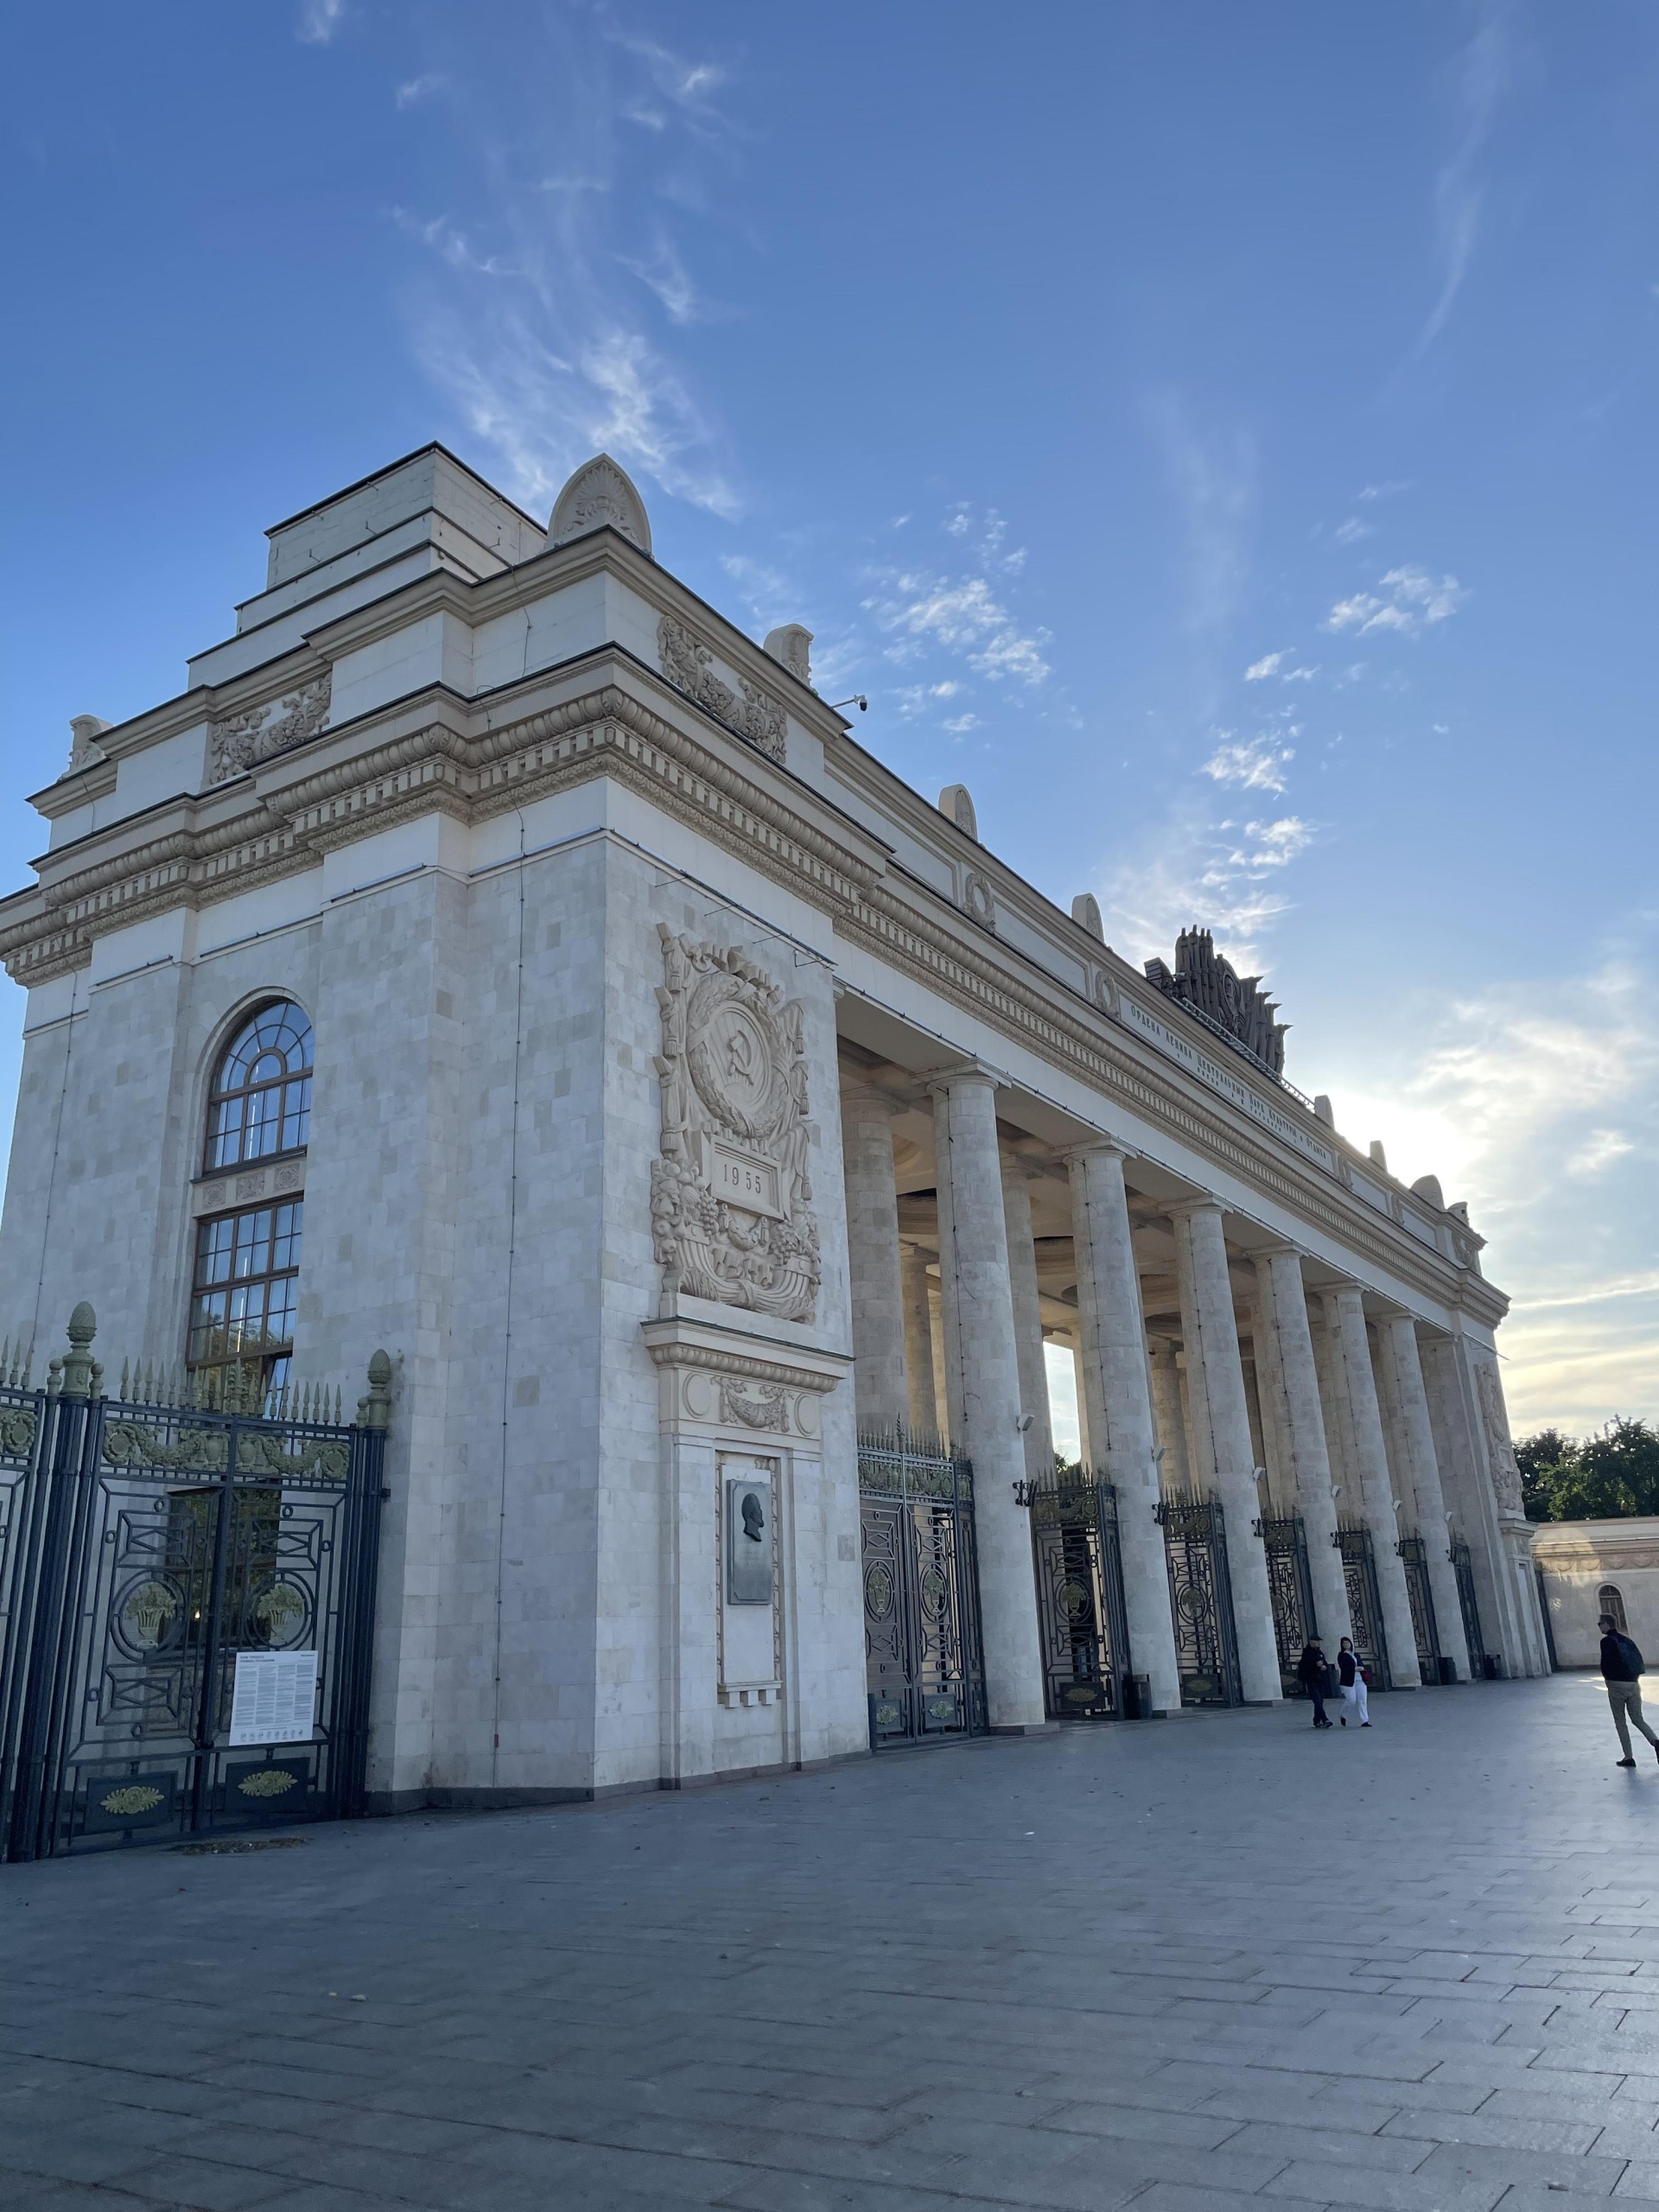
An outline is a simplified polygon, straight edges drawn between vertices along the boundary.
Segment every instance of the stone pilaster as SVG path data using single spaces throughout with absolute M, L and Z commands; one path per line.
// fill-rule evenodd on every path
M 1447 1516 L 1414 1323 L 1408 1314 L 1386 1318 L 1377 1325 L 1379 1362 L 1388 1368 L 1402 1452 L 1414 1497 L 1417 1532 L 1424 1540 L 1440 1653 L 1454 1661 L 1460 1675 L 1466 1679 L 1471 1671 L 1455 1573 L 1449 1554 Z
M 1029 1171 L 1017 1160 L 1005 1160 L 1002 1172 L 1005 1229 L 1009 1258 L 1011 1291 L 1022 1415 L 1031 1421 L 1024 1434 L 1026 1468 L 1032 1480 L 1050 1476 L 1053 1467 L 1053 1446 L 1030 1205 Z
M 1285 1482 L 1304 1524 L 1316 1620 L 1328 1656 L 1336 1654 L 1341 1637 L 1351 1633 L 1343 1564 L 1336 1543 L 1336 1501 L 1300 1255 L 1289 1243 L 1259 1249 L 1253 1255 L 1257 1282 L 1256 1367 L 1264 1413 L 1274 1433 Z
M 1281 1690 L 1263 1548 L 1254 1529 L 1260 1512 L 1221 1207 L 1217 1201 L 1206 1198 L 1183 1202 L 1169 1210 L 1174 1230 L 1191 1420 L 1190 1443 L 1193 1477 L 1201 1490 L 1213 1491 L 1224 1506 L 1243 1693 L 1247 1703 L 1276 1703 Z
M 901 1271 L 904 1312 L 904 1349 L 910 1426 L 918 1434 L 945 1433 L 947 1424 L 940 1411 L 935 1370 L 932 1306 L 926 1252 L 913 1244 L 903 1247 Z
M 993 1729 L 1022 1731 L 1045 1726 L 1045 1706 L 1028 1516 L 1014 1493 L 1026 1474 L 1024 1439 L 1019 1428 L 1020 1395 L 995 1115 L 995 1081 L 988 1071 L 975 1067 L 952 1072 L 932 1084 L 941 1259 L 944 1360 L 952 1443 L 973 1462 L 982 1623 L 989 1717 Z
M 1160 1485 L 1148 1382 L 1144 1319 L 1127 1204 L 1122 1153 L 1116 1147 L 1092 1144 L 1069 1155 L 1082 1351 L 1081 1368 L 1095 1468 L 1115 1485 L 1132 1670 L 1148 1676 L 1154 1712 L 1175 1711 L 1180 1703 L 1179 1676 L 1169 1607 L 1169 1586 L 1162 1532 L 1157 1516 Z
M 891 1121 L 901 1106 L 889 1095 L 864 1084 L 844 1087 L 842 1096 L 842 1148 L 848 1225 L 857 1425 L 861 1433 L 889 1433 L 907 1423 L 910 1410 L 906 1376 L 906 1334 Z
M 1421 1681 L 1403 1566 L 1396 1549 L 1400 1523 L 1392 1487 L 1361 1290 L 1356 1284 L 1322 1292 L 1331 1333 L 1332 1382 L 1344 1409 L 1344 1442 L 1351 1449 L 1350 1473 L 1357 1479 L 1363 1517 L 1371 1532 L 1376 1579 L 1391 1678 L 1396 1690 L 1420 1687 Z

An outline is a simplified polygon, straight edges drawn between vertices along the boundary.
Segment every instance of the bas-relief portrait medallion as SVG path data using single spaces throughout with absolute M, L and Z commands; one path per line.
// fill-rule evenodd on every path
M 772 1601 L 773 1573 L 772 1486 L 769 1479 L 747 1477 L 727 1477 L 726 1542 L 726 1600 L 730 1605 L 769 1606 Z

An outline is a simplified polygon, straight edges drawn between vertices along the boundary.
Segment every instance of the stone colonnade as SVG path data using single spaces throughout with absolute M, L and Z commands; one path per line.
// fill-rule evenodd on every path
M 995 1074 L 974 1064 L 930 1080 L 935 1157 L 937 1275 L 927 1245 L 900 1234 L 892 1121 L 922 1099 L 861 1081 L 846 1087 L 842 1111 L 859 1429 L 941 1435 L 973 1463 L 988 1707 L 994 1729 L 1040 1726 L 1046 1718 L 1028 1518 L 1017 1491 L 1054 1464 L 1046 1363 L 1042 1292 L 1033 1231 L 1032 1182 L 1067 1176 L 1083 1461 L 1115 1486 L 1132 1670 L 1147 1678 L 1153 1711 L 1174 1711 L 1181 1693 L 1160 1513 L 1170 1495 L 1209 1496 L 1222 1503 L 1243 1700 L 1269 1704 L 1282 1694 L 1262 1519 L 1268 1512 L 1301 1518 L 1313 1607 L 1328 1654 L 1351 1629 L 1350 1595 L 1338 1529 L 1367 1529 L 1392 1677 L 1401 1689 L 1421 1683 L 1401 1537 L 1422 1535 L 1440 1650 L 1463 1679 L 1471 1671 L 1416 1325 L 1403 1313 L 1369 1318 L 1358 1284 L 1308 1285 L 1300 1250 L 1284 1241 L 1230 1254 L 1220 1202 L 1206 1194 L 1135 1201 L 1173 1240 L 1175 1313 L 1147 1318 L 1122 1148 L 1102 1139 L 1039 1163 L 1004 1149 L 997 1133 Z M 1246 1363 L 1236 1317 L 1242 1300 L 1250 1319 L 1251 1358 Z

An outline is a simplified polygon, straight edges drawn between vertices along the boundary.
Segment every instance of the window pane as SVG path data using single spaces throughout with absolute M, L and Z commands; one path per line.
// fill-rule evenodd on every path
M 205 1166 L 209 1172 L 282 1150 L 299 1149 L 307 1141 L 309 1100 L 308 1074 L 313 1062 L 313 1034 L 304 1011 L 289 1001 L 265 1007 L 242 1028 L 221 1058 L 213 1090 L 205 1147 Z

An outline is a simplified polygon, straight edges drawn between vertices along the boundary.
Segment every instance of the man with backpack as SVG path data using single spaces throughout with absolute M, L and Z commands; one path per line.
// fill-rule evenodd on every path
M 1623 1754 L 1618 1764 L 1624 1768 L 1635 1766 L 1627 1721 L 1632 1721 L 1659 1756 L 1659 1739 L 1643 1719 L 1640 1687 L 1644 1662 L 1641 1651 L 1629 1636 L 1620 1631 L 1612 1616 L 1604 1613 L 1598 1620 L 1601 1632 L 1600 1664 Z

